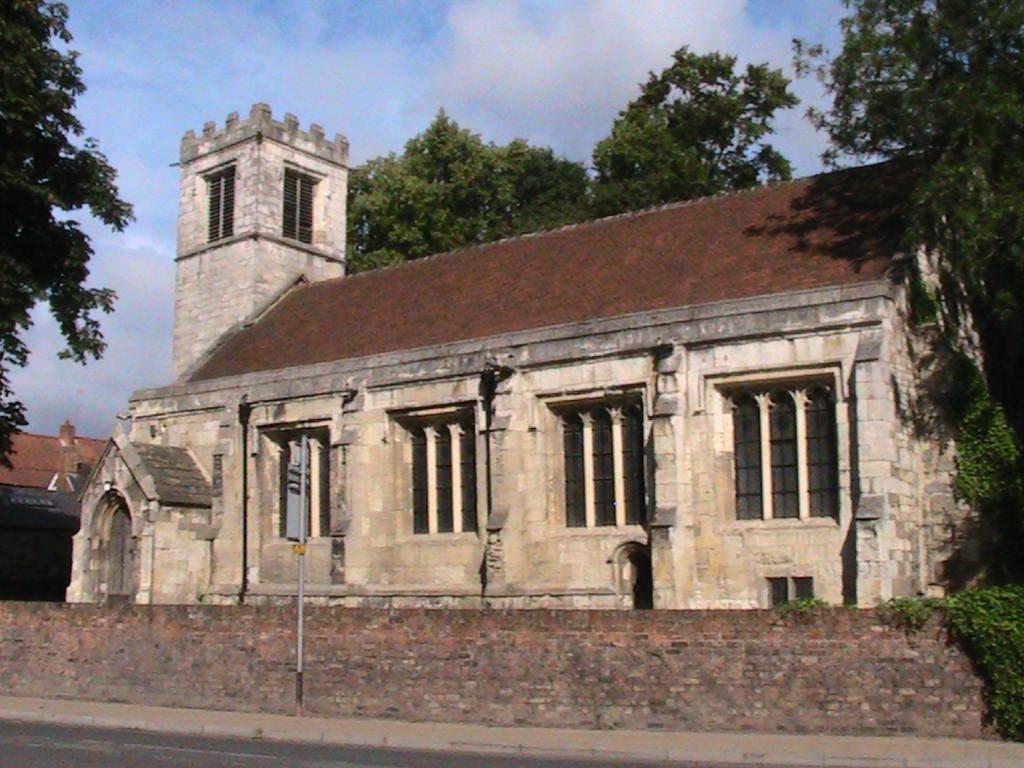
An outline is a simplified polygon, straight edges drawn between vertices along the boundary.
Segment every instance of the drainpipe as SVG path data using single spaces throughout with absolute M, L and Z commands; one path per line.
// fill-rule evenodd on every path
M 243 394 L 238 407 L 238 417 L 241 430 L 241 575 L 238 596 L 239 604 L 244 604 L 248 587 L 248 442 L 248 433 L 249 419 L 252 407 L 247 401 L 247 397 Z
M 491 454 L 491 438 L 490 433 L 492 418 L 492 410 L 493 400 L 496 388 L 496 382 L 493 368 L 489 364 L 484 369 L 481 375 L 480 391 L 483 403 L 485 446 L 485 485 L 487 512 L 489 518 L 492 508 L 492 477 Z
M 493 509 L 491 442 L 491 433 L 493 418 L 493 406 L 498 384 L 508 378 L 514 373 L 513 369 L 493 362 L 487 362 L 482 372 L 480 388 L 484 406 L 485 436 L 485 458 L 486 492 L 488 518 L 491 514 Z

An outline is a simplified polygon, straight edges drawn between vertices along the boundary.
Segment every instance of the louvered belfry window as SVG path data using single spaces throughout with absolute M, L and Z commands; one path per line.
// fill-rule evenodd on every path
M 284 237 L 297 240 L 304 243 L 312 243 L 313 219 L 313 194 L 317 179 L 286 167 L 284 179 L 283 204 L 283 222 L 282 229 Z
M 206 177 L 209 203 L 208 216 L 208 241 L 213 242 L 233 236 L 233 223 L 235 192 L 235 167 L 231 166 Z

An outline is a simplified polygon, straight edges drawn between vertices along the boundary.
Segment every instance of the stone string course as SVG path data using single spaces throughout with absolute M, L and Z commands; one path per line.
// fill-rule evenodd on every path
M 819 617 L 782 616 L 765 611 L 449 611 L 306 608 L 306 712 L 312 715 L 561 727 L 872 734 L 983 737 L 981 685 L 966 658 L 934 623 L 913 636 L 880 624 L 872 611 L 834 611 Z M 0 681 L 8 695 L 84 699 L 157 705 L 285 713 L 294 711 L 294 608 L 277 607 L 163 606 L 103 606 L 0 603 Z

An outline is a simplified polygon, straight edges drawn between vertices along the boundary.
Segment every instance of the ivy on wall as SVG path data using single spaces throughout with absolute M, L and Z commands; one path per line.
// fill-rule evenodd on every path
M 984 547 L 983 558 L 987 566 L 984 579 L 990 584 L 1024 583 L 1024 559 L 1019 554 L 1019 544 L 1024 537 L 1024 454 L 1004 407 L 993 397 L 990 385 L 976 360 L 964 351 L 964 345 L 953 329 L 955 324 L 944 318 L 940 299 L 925 283 L 918 268 L 912 268 L 906 278 L 911 323 L 920 330 L 928 327 L 942 329 L 933 342 L 941 364 L 938 391 L 928 392 L 927 410 L 937 407 L 953 433 L 957 450 L 954 492 L 958 500 L 965 502 L 977 513 L 980 524 L 977 537 Z
M 944 599 L 904 598 L 890 601 L 879 606 L 879 615 L 883 622 L 914 632 L 919 631 L 936 611 L 940 612 L 952 636 L 968 655 L 985 684 L 985 697 L 989 717 L 1004 738 L 1024 742 L 1024 584 L 966 591 Z
M 1021 583 L 1024 579 L 1024 559 L 1020 555 L 1020 543 L 1024 538 L 1024 485 L 1021 480 L 1022 457 L 1014 432 L 1001 405 L 992 398 L 989 386 L 976 364 L 966 354 L 958 353 L 953 360 L 950 378 L 951 386 L 947 408 L 956 431 L 957 465 L 954 487 L 957 496 L 978 511 L 983 526 L 982 539 L 986 544 L 986 558 L 990 564 L 988 576 L 992 583 Z

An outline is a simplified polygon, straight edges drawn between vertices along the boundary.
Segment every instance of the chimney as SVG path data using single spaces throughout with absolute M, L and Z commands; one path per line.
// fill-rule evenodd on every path
M 68 419 L 59 427 L 59 440 L 62 447 L 75 446 L 75 428 Z
M 74 490 L 72 479 L 79 470 L 80 457 L 76 439 L 75 428 L 68 419 L 59 427 L 58 438 L 60 446 L 60 464 L 57 485 L 58 491 L 69 491 Z

